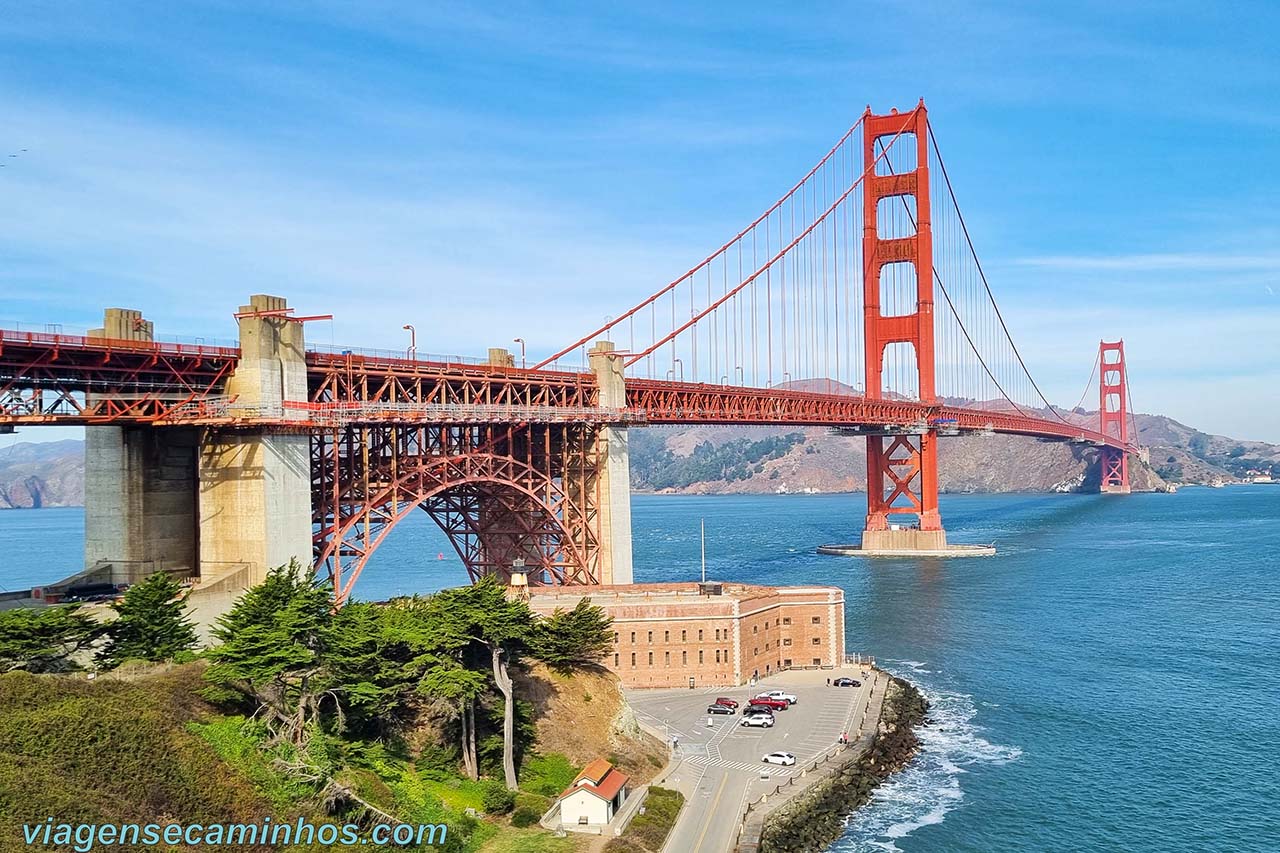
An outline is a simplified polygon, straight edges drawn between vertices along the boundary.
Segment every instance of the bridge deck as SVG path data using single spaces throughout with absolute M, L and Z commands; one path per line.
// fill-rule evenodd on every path
M 463 361 L 428 361 L 325 352 L 307 352 L 311 402 L 273 409 L 237 407 L 222 391 L 239 357 L 238 348 L 92 338 L 81 336 L 0 330 L 0 426 L 117 424 L 261 426 L 297 429 L 332 428 L 347 423 L 425 423 L 530 421 L 587 421 L 608 423 L 691 424 L 737 424 L 839 427 L 866 434 L 936 430 L 943 434 L 992 432 L 1089 443 L 1124 450 L 1136 449 L 1082 425 L 1011 409 L 988 409 L 780 389 L 636 379 L 627 380 L 627 408 L 609 409 L 597 406 L 594 377 L 587 372 L 491 366 Z

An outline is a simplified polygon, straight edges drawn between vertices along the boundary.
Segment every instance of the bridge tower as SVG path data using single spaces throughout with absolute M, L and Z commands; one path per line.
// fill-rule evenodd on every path
M 863 248 L 864 267 L 865 393 L 869 399 L 884 399 L 884 370 L 887 348 L 902 343 L 914 350 L 918 394 L 921 403 L 935 404 L 934 292 L 928 163 L 928 125 L 924 101 L 906 114 L 873 115 L 869 107 L 864 117 Z M 937 432 L 926 427 L 914 434 L 889 433 L 867 437 L 867 480 L 868 510 L 862 540 L 863 551 L 931 551 L 947 547 L 938 507 Z M 897 265 L 909 266 L 916 283 L 914 312 L 887 316 L 882 305 L 882 279 Z M 914 234 L 882 234 L 881 219 L 888 225 L 887 205 L 905 205 L 914 214 Z M 914 169 L 888 168 L 887 146 L 896 154 L 904 149 L 914 154 Z M 916 525 L 890 525 L 890 514 L 916 515 Z
M 1100 398 L 1099 412 L 1100 424 L 1099 429 L 1104 435 L 1116 438 L 1125 443 L 1129 441 L 1127 375 L 1123 340 L 1115 342 L 1100 342 L 1099 362 Z M 1128 455 L 1124 451 L 1104 446 L 1100 451 L 1101 476 L 1100 491 L 1105 494 L 1130 494 Z

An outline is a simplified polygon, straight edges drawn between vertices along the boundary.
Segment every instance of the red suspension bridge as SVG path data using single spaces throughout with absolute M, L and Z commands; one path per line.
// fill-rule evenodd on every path
M 303 322 L 279 297 L 255 297 L 239 311 L 240 347 L 158 343 L 140 313 L 110 309 L 103 328 L 82 336 L 0 330 L 0 429 L 41 424 L 90 425 L 89 560 L 167 562 L 205 575 L 213 565 L 249 565 L 255 574 L 291 555 L 325 566 L 343 600 L 372 552 L 400 519 L 420 507 L 442 525 L 472 575 L 509 574 L 523 564 L 533 583 L 630 582 L 630 541 L 625 429 L 647 424 L 823 425 L 866 437 L 868 505 L 862 546 L 871 552 L 936 552 L 947 547 L 938 506 L 938 440 L 952 434 L 1007 433 L 1097 446 L 1104 491 L 1127 492 L 1132 437 L 1123 344 L 1102 343 L 1096 364 L 1100 414 L 1095 424 L 1046 400 L 1009 332 L 980 262 L 922 102 L 907 113 L 865 114 L 807 174 L 757 219 L 687 273 L 529 369 L 498 349 L 485 362 L 307 350 Z M 148 505 L 178 469 L 189 470 L 193 529 L 177 532 Z M 98 456 L 124 468 L 120 483 L 93 481 Z M 588 370 L 563 368 L 566 359 L 591 365 Z

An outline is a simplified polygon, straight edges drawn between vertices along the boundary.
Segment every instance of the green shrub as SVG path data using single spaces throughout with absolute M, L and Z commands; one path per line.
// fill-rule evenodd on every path
M 488 814 L 504 814 L 511 811 L 515 803 L 515 792 L 508 789 L 501 783 L 494 780 L 485 780 L 482 784 L 482 800 L 484 811 Z
M 541 813 L 525 808 L 520 808 L 515 810 L 511 818 L 511 824 L 518 828 L 525 828 L 537 824 L 541 817 Z
M 457 777 L 458 773 L 459 752 L 456 745 L 443 746 L 438 744 L 429 743 L 422 748 L 415 762 L 418 771 L 425 778 L 441 781 Z

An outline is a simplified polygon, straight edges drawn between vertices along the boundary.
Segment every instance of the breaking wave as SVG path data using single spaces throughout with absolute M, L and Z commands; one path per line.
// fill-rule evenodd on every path
M 971 695 L 936 688 L 918 676 L 930 673 L 923 661 L 881 661 L 888 671 L 912 681 L 929 701 L 929 725 L 919 729 L 920 751 L 908 767 L 877 788 L 870 802 L 848 818 L 846 834 L 830 848 L 839 853 L 880 853 L 900 850 L 895 841 L 921 827 L 942 822 L 946 814 L 959 806 L 964 796 L 960 778 L 973 766 L 1004 764 L 1018 759 L 1023 752 L 1019 747 L 994 744 L 982 737 L 982 727 L 973 722 L 978 711 Z

